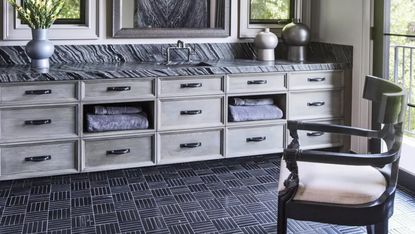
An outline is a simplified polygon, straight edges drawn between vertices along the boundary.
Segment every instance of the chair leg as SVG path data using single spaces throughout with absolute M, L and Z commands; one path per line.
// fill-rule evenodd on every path
M 388 234 L 388 220 L 385 221 L 381 223 L 376 224 L 367 226 L 367 233 L 370 234 Z
M 278 201 L 278 214 L 277 225 L 278 223 L 277 232 L 279 234 L 286 234 L 287 232 L 287 219 L 285 209 L 285 202 L 283 199 L 279 198 Z

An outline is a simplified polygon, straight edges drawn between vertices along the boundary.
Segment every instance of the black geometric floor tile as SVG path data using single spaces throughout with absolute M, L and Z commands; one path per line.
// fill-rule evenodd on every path
M 190 163 L 81 174 L 0 182 L 0 233 L 49 233 L 58 234 L 81 233 L 135 233 L 139 234 L 156 233 L 165 234 L 180 233 L 253 233 L 277 233 L 277 192 L 280 160 L 278 156 L 259 156 L 246 158 Z M 415 228 L 412 227 L 415 222 L 415 194 L 400 187 L 396 195 L 395 212 L 390 222 L 390 233 L 415 233 Z M 289 220 L 287 232 L 304 234 L 319 233 L 362 234 L 366 232 L 364 227 L 350 227 Z
M 29 233 L 45 233 L 47 230 L 47 222 L 45 219 L 44 221 L 30 222 L 25 222 L 24 226 L 23 227 L 23 232 L 24 234 Z
M 182 214 L 168 216 L 164 216 L 164 220 L 166 224 L 168 227 L 171 226 L 179 224 L 187 224 L 189 223 L 187 219 L 183 213 L 180 213 Z
M 171 234 L 190 234 L 194 233 L 194 232 L 191 227 L 190 224 L 180 224 L 176 225 L 173 225 L 168 227 L 169 230 Z

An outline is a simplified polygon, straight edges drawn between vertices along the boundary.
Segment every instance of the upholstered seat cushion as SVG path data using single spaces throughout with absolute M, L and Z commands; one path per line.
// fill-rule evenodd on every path
M 300 182 L 299 188 L 294 198 L 296 200 L 329 203 L 357 205 L 371 202 L 379 198 L 386 190 L 387 183 L 383 175 L 375 168 L 368 166 L 351 166 L 331 164 L 314 163 L 304 162 L 298 162 Z M 286 163 L 283 159 L 281 163 L 279 190 L 285 189 L 283 183 L 290 173 L 286 167 Z

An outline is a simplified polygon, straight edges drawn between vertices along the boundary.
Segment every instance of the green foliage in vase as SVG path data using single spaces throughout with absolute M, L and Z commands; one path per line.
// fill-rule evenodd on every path
M 46 29 L 51 27 L 51 26 L 59 16 L 60 13 L 65 5 L 65 1 L 59 0 L 25 0 L 24 4 L 20 5 L 14 0 L 8 0 L 9 3 L 16 9 L 18 17 L 23 23 L 28 24 L 30 28 L 35 29 Z

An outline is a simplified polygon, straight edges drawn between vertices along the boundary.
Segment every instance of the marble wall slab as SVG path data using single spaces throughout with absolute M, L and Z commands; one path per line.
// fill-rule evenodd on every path
M 204 28 L 208 27 L 210 21 L 209 18 L 209 9 L 208 0 L 134 0 L 134 27 L 137 28 Z

